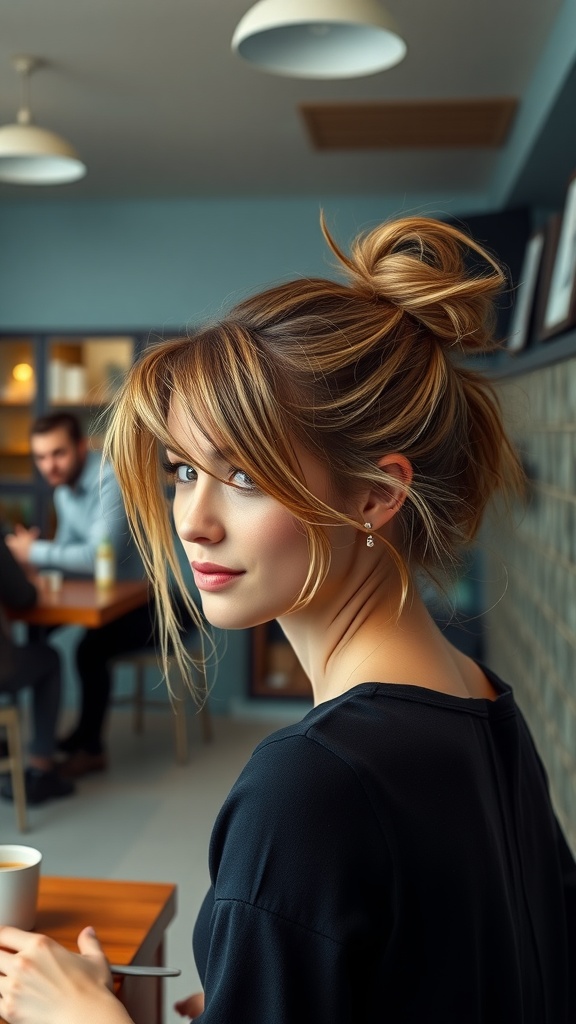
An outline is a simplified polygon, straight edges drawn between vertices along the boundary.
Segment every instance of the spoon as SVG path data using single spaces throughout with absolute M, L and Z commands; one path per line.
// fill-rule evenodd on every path
M 162 966 L 129 965 L 111 964 L 109 966 L 111 973 L 120 975 L 139 976 L 162 977 L 175 977 L 181 975 L 181 970 Z

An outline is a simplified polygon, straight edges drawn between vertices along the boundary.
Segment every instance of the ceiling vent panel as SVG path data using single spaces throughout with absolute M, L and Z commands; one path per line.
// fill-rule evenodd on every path
M 499 147 L 506 141 L 517 106 L 517 99 L 504 97 L 449 100 L 327 103 L 303 103 L 300 108 L 309 136 L 315 148 L 344 150 L 458 147 Z

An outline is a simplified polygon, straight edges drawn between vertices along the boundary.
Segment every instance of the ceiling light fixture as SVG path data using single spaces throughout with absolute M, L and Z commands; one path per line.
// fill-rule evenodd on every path
M 18 56 L 13 58 L 12 65 L 21 77 L 22 85 L 22 102 L 17 114 L 17 123 L 0 126 L 0 181 L 23 185 L 51 185 L 69 183 L 82 178 L 86 173 L 86 167 L 79 158 L 74 148 L 61 136 L 32 124 L 29 99 L 29 77 L 43 62 L 31 56 Z
M 407 48 L 392 19 L 378 0 L 259 0 L 242 18 L 233 35 L 232 48 L 238 55 L 263 70 L 282 75 L 314 79 L 334 79 L 360 77 L 389 69 L 404 59 Z

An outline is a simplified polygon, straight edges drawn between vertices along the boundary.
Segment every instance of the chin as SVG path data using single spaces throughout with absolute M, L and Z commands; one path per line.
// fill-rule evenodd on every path
M 210 614 L 204 610 L 204 616 L 208 623 L 215 628 L 223 630 L 238 630 L 249 629 L 259 623 L 245 616 L 235 616 L 223 614 Z
M 202 599 L 202 608 L 203 614 L 208 623 L 216 628 L 224 630 L 240 630 L 249 629 L 253 627 L 272 620 L 273 616 L 266 616 L 255 613 L 251 615 L 246 609 L 237 609 L 209 607 L 210 602 Z

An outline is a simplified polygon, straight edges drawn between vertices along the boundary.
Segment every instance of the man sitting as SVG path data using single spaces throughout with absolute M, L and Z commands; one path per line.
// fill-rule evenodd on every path
M 89 450 L 78 420 L 71 414 L 62 412 L 40 417 L 34 422 L 31 432 L 31 450 L 37 469 L 54 489 L 54 502 L 57 520 L 54 539 L 40 539 L 38 529 L 19 526 L 6 539 L 12 553 L 21 564 L 62 570 L 67 574 L 93 577 L 96 549 L 103 538 L 108 538 L 114 548 L 117 579 L 144 579 L 144 568 L 130 533 L 118 484 L 110 465 L 102 461 L 101 453 Z M 61 770 L 71 777 L 105 769 L 107 765 L 103 734 L 110 698 L 112 680 L 108 662 L 114 656 L 154 644 L 152 603 L 134 610 L 102 628 L 87 630 L 76 651 L 76 662 L 81 685 L 81 704 L 79 718 L 72 732 L 58 744 L 61 749 L 69 755 Z

